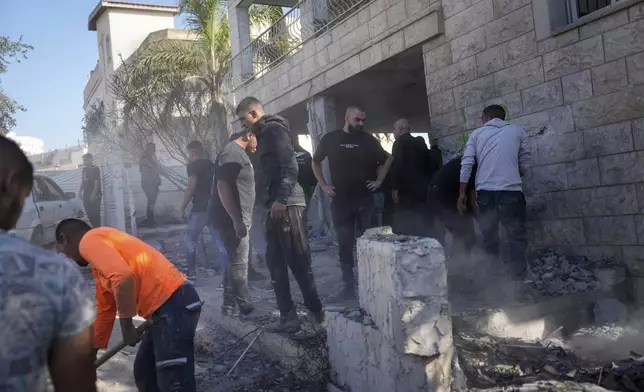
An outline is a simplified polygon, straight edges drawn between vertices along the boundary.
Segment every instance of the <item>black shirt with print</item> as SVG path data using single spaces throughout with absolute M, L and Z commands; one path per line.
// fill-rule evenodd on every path
M 345 132 L 344 130 L 337 130 L 324 135 L 313 157 L 313 161 L 320 163 L 328 157 L 332 184 L 335 188 L 336 199 L 365 197 L 369 195 L 369 191 L 367 187 L 367 181 L 374 181 L 377 177 L 377 168 L 387 160 L 388 155 L 374 136 L 364 131 Z

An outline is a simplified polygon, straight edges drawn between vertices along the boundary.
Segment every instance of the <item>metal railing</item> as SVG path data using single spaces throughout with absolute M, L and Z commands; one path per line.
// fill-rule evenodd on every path
M 248 83 L 264 74 L 301 49 L 303 43 L 328 31 L 344 20 L 371 0 L 302 0 L 278 20 L 232 58 L 227 84 L 233 89 Z

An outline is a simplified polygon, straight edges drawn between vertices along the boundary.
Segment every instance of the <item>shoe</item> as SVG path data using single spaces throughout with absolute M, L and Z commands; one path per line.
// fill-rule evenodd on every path
M 240 306 L 239 305 L 240 314 L 243 316 L 247 316 L 255 310 L 255 307 L 251 304 L 246 304 L 248 305 Z
M 325 315 L 323 311 L 318 312 L 314 312 L 308 311 L 307 318 L 307 322 L 303 324 L 300 330 L 294 333 L 291 337 L 293 340 L 300 341 L 314 338 L 321 335 L 325 333 L 325 328 L 324 323 L 325 319 Z
M 266 326 L 265 328 L 266 332 L 273 333 L 294 333 L 298 332 L 301 328 L 301 323 L 295 309 L 294 309 L 285 315 L 281 315 L 279 320 Z

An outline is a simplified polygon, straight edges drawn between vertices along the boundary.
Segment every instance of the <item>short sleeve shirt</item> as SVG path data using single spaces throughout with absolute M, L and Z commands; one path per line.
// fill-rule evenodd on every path
M 77 267 L 71 260 L 32 245 L 20 239 L 1 232 L 0 238 L 0 391 L 25 392 L 44 392 L 46 387 L 48 351 L 57 339 L 74 336 L 92 325 L 95 317 L 93 294 Z
M 188 177 L 196 176 L 197 180 L 196 187 L 193 194 L 192 204 L 192 212 L 206 212 L 209 203 L 211 187 L 214 173 L 214 163 L 208 159 L 199 159 L 188 164 L 187 169 L 187 173 Z
M 376 179 L 378 166 L 384 164 L 388 156 L 387 152 L 383 149 L 378 140 L 372 135 L 363 131 L 346 132 L 342 130 L 337 130 L 327 134 L 321 139 L 320 144 L 313 155 L 313 161 L 320 163 L 328 157 L 331 177 L 331 181 L 335 188 L 336 198 L 347 198 L 364 197 L 368 195 L 367 181 L 372 181 Z
M 216 162 L 215 177 L 217 181 L 224 181 L 232 186 L 234 200 L 241 213 L 242 219 L 245 225 L 250 226 L 252 221 L 252 213 L 255 200 L 255 191 L 254 168 L 248 155 L 243 148 L 233 141 L 227 144 L 218 157 Z M 229 222 L 228 214 L 220 202 L 217 205 L 216 217 L 219 223 Z

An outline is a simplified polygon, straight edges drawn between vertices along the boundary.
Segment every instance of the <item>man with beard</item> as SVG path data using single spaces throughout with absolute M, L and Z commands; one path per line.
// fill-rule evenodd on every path
M 265 114 L 261 102 L 253 97 L 247 97 L 237 105 L 236 112 L 244 127 L 257 135 L 261 169 L 261 179 L 266 194 L 265 205 L 269 212 L 266 220 L 267 261 L 280 314 L 280 320 L 266 328 L 268 332 L 281 332 L 300 333 L 301 325 L 291 296 L 288 273 L 289 266 L 301 290 L 305 305 L 312 314 L 315 325 L 323 322 L 324 317 L 311 266 L 311 258 L 308 237 L 308 226 L 304 193 L 298 182 L 298 168 L 295 156 L 294 145 L 287 121 L 281 117 Z
M 372 194 L 383 184 L 392 159 L 375 137 L 363 130 L 366 114 L 361 108 L 352 106 L 346 109 L 344 127 L 323 136 L 317 149 L 314 154 L 312 167 L 321 189 L 333 199 L 331 206 L 334 224 L 339 246 L 339 256 L 342 272 L 344 287 L 338 299 L 355 299 L 355 288 L 353 275 L 354 261 L 353 250 L 356 238 L 373 225 L 373 214 L 374 204 Z M 321 164 L 328 157 L 331 179 L 329 184 L 324 177 Z
M 250 300 L 248 289 L 249 250 L 250 246 L 249 238 L 255 195 L 254 169 L 246 151 L 255 152 L 257 148 L 257 138 L 252 132 L 244 131 L 233 136 L 233 140 L 227 144 L 218 156 L 215 163 L 215 175 L 218 198 L 214 204 L 214 218 L 223 240 L 229 258 L 228 263 L 224 276 L 224 298 L 222 308 L 222 314 L 232 316 L 237 306 L 243 315 L 250 314 L 254 308 Z
M 92 342 L 92 329 L 95 313 L 88 284 L 75 266 L 63 257 L 28 243 L 7 233 L 15 227 L 23 208 L 25 199 L 31 191 L 33 183 L 33 167 L 18 145 L 5 137 L 0 136 L 0 299 L 0 323 L 3 327 L 0 336 L 0 390 L 16 392 L 48 392 L 47 383 L 48 374 L 56 392 L 95 392 L 96 372 L 93 363 L 95 359 Z

